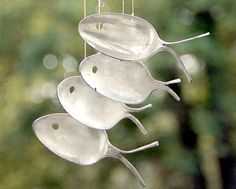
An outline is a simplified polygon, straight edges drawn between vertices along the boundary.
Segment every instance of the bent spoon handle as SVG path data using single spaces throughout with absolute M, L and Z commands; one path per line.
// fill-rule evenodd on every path
M 157 141 L 151 143 L 135 149 L 133 150 L 126 151 L 122 150 L 119 149 L 110 144 L 109 140 L 108 143 L 108 144 L 105 157 L 112 157 L 118 159 L 126 165 L 126 166 L 133 174 L 143 187 L 145 187 L 145 183 L 144 181 L 136 169 L 122 154 L 129 154 L 145 150 L 151 148 L 159 146 L 159 142 Z
M 131 150 L 127 151 L 121 150 L 120 149 L 118 150 L 122 152 L 120 153 L 126 154 L 130 154 L 146 150 L 151 148 L 158 147 L 159 146 L 159 142 L 158 141 L 154 141 L 156 142 L 153 142 L 144 146 Z
M 166 46 L 163 46 L 159 48 L 159 51 L 164 51 L 169 53 L 176 59 L 178 64 L 179 64 L 180 67 L 183 71 L 189 83 L 193 82 L 192 81 L 192 78 L 188 72 L 184 64 L 180 58 L 174 50 Z
M 126 109 L 127 110 L 130 112 L 139 112 L 143 111 L 152 107 L 152 104 L 149 104 L 142 107 L 136 108 L 130 107 L 124 104 L 124 106 Z
M 126 113 L 126 117 L 133 121 L 143 134 L 146 135 L 147 133 L 146 129 L 144 127 L 140 121 L 133 115 L 129 113 Z
M 127 168 L 132 172 L 135 177 L 140 183 L 142 186 L 143 187 L 147 186 L 146 185 L 142 177 L 138 172 L 134 166 L 123 156 L 120 154 L 115 157 L 115 158 L 119 159 L 122 163 L 124 163 Z
M 202 34 L 189 38 L 177 41 L 172 42 L 168 42 L 161 40 L 164 45 L 170 45 L 182 43 L 190 41 L 201 38 L 205 37 L 210 35 L 210 32 L 208 32 L 203 34 Z
M 154 85 L 154 87 L 153 85 L 154 90 L 161 91 L 165 91 L 169 93 L 174 98 L 178 101 L 180 101 L 180 97 L 176 94 L 177 93 L 173 91 L 170 87 L 165 85 L 166 84 L 160 83 L 158 80 Z

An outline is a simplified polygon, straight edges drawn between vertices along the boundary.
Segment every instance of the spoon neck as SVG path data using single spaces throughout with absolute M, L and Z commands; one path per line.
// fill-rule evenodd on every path
M 108 144 L 106 152 L 106 156 L 115 158 L 119 158 L 119 157 L 121 154 L 122 153 L 120 149 L 119 151 L 119 149 L 115 147 L 110 144 Z

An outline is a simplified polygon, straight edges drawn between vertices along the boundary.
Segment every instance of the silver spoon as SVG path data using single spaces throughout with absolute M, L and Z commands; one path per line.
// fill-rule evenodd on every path
M 58 97 L 60 102 L 66 111 L 73 117 L 82 123 L 88 126 L 98 129 L 103 129 L 105 130 L 110 129 L 115 126 L 118 122 L 124 118 L 128 118 L 132 120 L 136 124 L 143 134 L 146 134 L 146 130 L 136 117 L 135 117 L 129 112 L 139 112 L 151 107 L 152 105 L 150 104 L 140 108 L 131 108 L 120 102 L 115 101 L 104 96 L 98 93 L 87 85 L 84 81 L 81 76 L 74 76 L 68 78 L 64 80 L 59 84 L 57 89 L 58 93 Z
M 148 69 L 140 62 L 133 62 L 121 61 L 117 59 L 112 58 L 102 54 L 96 54 L 91 56 L 84 59 L 80 65 L 79 69 L 84 80 L 94 89 L 99 93 L 110 98 L 124 103 L 131 104 L 137 104 L 143 102 L 153 91 L 158 90 L 163 90 L 169 92 L 176 100 L 180 100 L 179 96 L 171 89 L 167 85 L 180 82 L 180 79 L 177 79 L 166 82 L 159 81 L 154 79 L 151 75 Z
M 123 60 L 132 61 L 143 60 L 148 58 L 161 51 L 166 51 L 172 54 L 177 60 L 180 66 L 184 72 L 189 82 L 193 81 L 192 80 L 185 67 L 178 55 L 170 48 L 165 45 L 169 45 L 176 44 L 201 38 L 210 34 L 207 33 L 187 39 L 179 41 L 173 42 L 167 42 L 162 40 L 158 35 L 154 27 L 148 22 L 141 18 L 121 13 L 103 13 L 89 16 L 81 21 L 78 28 L 79 32 L 81 36 L 87 43 L 98 51 L 109 56 L 119 59 Z M 98 30 L 97 26 L 98 22 L 101 27 Z
M 36 135 L 41 142 L 51 151 L 62 158 L 71 162 L 83 165 L 89 165 L 93 164 L 102 159 L 109 157 L 115 158 L 121 160 L 126 166 L 134 175 L 138 180 L 142 186 L 145 186 L 145 182 L 135 168 L 122 154 L 129 154 L 140 151 L 150 148 L 155 147 L 159 145 L 157 141 L 139 148 L 132 150 L 128 151 L 124 151 L 117 148 L 111 145 L 108 139 L 106 132 L 103 130 L 98 130 L 90 128 L 84 125 L 73 118 L 68 114 L 57 113 L 45 116 L 38 119 L 33 123 L 33 129 Z

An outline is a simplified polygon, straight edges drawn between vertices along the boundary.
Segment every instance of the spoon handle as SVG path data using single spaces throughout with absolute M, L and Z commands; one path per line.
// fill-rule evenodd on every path
M 178 81 L 175 83 L 177 83 L 181 80 L 177 79 L 172 81 L 166 82 L 161 82 L 157 80 L 156 79 L 153 87 L 153 90 L 159 90 L 166 91 L 171 95 L 178 101 L 180 101 L 180 97 L 168 86 L 165 84 L 173 84 L 173 81 Z
M 140 112 L 152 107 L 152 104 L 149 104 L 139 108 L 136 108 L 130 107 L 124 104 L 125 108 L 130 112 Z
M 128 151 L 124 151 L 117 148 L 110 144 L 109 140 L 108 143 L 108 144 L 105 157 L 112 157 L 118 159 L 123 162 L 126 166 L 134 175 L 143 187 L 145 187 L 145 183 L 144 181 L 136 169 L 122 154 L 129 154 L 145 150 L 150 148 L 157 147 L 159 144 L 159 142 L 157 141 L 154 142 L 144 146 L 138 148 L 133 150 Z
M 146 186 L 146 185 L 142 177 L 138 172 L 136 169 L 124 156 L 120 155 L 117 157 L 121 162 L 123 162 L 128 169 L 132 172 L 138 181 L 139 181 L 143 188 Z
M 147 186 L 146 185 L 143 179 L 134 166 L 121 154 L 123 152 L 109 143 L 108 146 L 106 154 L 107 157 L 110 157 L 118 159 L 125 164 L 125 165 L 133 174 L 140 183 L 142 186 L 143 187 Z
M 144 135 L 148 133 L 147 132 L 146 130 L 140 121 L 133 115 L 129 113 L 127 113 L 126 116 L 128 118 L 134 122 L 138 127 L 140 130 Z
M 163 82 L 164 85 L 167 85 L 179 83 L 182 81 L 178 78 L 178 79 L 171 80 L 166 82 Z
M 144 146 L 137 148 L 133 150 L 126 151 L 122 150 L 119 149 L 120 152 L 124 154 L 130 154 L 146 150 L 147 149 L 153 148 L 159 146 L 159 142 L 158 141 L 154 141 L 156 142 L 153 142 Z
M 159 51 L 164 51 L 168 52 L 174 56 L 177 61 L 179 65 L 183 71 L 189 83 L 193 82 L 192 81 L 192 79 L 190 75 L 187 70 L 182 61 L 175 51 L 168 47 L 164 46 L 163 46 L 161 47 L 160 47 Z
M 185 39 L 173 42 L 167 42 L 162 40 L 162 41 L 164 45 L 168 45 L 177 44 L 190 41 L 201 38 L 205 37 L 210 35 L 210 32 L 208 32 L 200 35 Z

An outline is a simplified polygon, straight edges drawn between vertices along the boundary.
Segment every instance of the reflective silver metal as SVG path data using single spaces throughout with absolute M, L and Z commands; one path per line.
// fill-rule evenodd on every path
M 170 88 L 167 85 L 181 82 L 180 79 L 177 79 L 166 82 L 159 81 L 154 79 L 145 65 L 140 62 L 130 62 L 118 60 L 102 54 L 96 54 L 91 56 L 84 59 L 80 65 L 79 69 L 84 80 L 94 89 L 99 93 L 110 98 L 124 103 L 131 104 L 137 104 L 143 102 L 153 91 L 158 90 L 158 91 L 163 90 L 169 92 L 175 99 L 179 101 L 180 97 Z
M 183 40 L 174 42 L 167 42 L 162 40 L 158 35 L 154 27 L 149 23 L 143 19 L 138 17 L 120 13 L 103 13 L 89 16 L 81 21 L 78 28 L 79 32 L 81 36 L 87 43 L 98 51 L 109 56 L 119 59 L 130 61 L 136 61 L 146 59 L 157 53 L 161 51 L 166 51 L 172 54 L 177 60 L 180 66 L 184 72 L 189 82 L 193 81 L 192 80 L 185 67 L 178 55 L 170 48 L 165 45 L 175 44 L 184 42 L 200 38 L 209 35 L 209 32 L 198 36 Z M 101 26 L 98 29 L 98 25 Z
M 129 107 L 122 103 L 108 98 L 98 93 L 87 85 L 83 79 L 79 76 L 74 76 L 68 78 L 64 80 L 59 84 L 57 89 L 58 93 L 58 97 L 60 102 L 66 111 L 73 117 L 82 123 L 90 127 L 98 129 L 106 129 L 104 130 L 110 129 L 115 126 L 118 122 L 124 118 L 128 118 L 132 120 L 136 124 L 143 134 L 146 134 L 146 130 L 136 117 L 135 117 L 129 112 L 139 112 L 151 107 L 151 104 L 145 106 L 140 108 L 133 108 Z
M 132 150 L 128 151 L 124 151 L 117 148 L 111 145 L 108 139 L 106 132 L 103 130 L 98 130 L 90 128 L 84 125 L 73 118 L 68 114 L 57 113 L 45 116 L 38 119 L 33 123 L 33 129 L 36 135 L 41 142 L 51 151 L 57 155 L 64 159 L 78 164 L 85 165 L 91 165 L 104 158 L 109 157 L 115 158 L 121 160 L 126 166 L 134 175 L 138 180 L 142 186 L 145 186 L 145 182 L 135 168 L 122 154 L 129 154 L 140 151 L 150 148 L 158 146 L 158 142 L 157 141 L 142 147 Z

